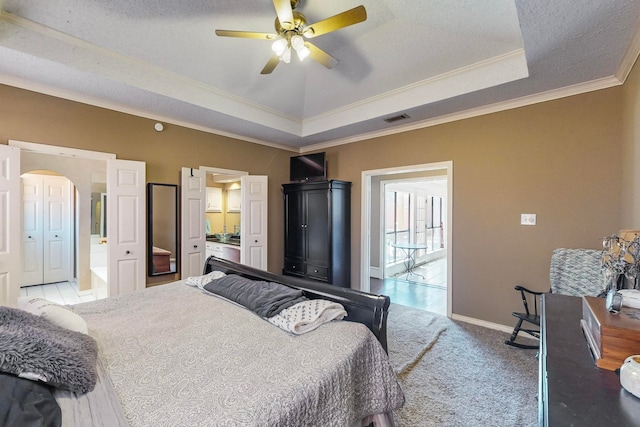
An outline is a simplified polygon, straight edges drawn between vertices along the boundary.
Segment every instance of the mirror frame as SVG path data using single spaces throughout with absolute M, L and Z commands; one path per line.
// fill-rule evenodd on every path
M 171 274 L 179 274 L 179 250 L 178 229 L 179 225 L 178 210 L 178 186 L 175 184 L 147 183 L 147 273 L 149 277 L 152 277 Z M 168 187 L 173 189 L 174 200 L 175 202 L 173 207 L 175 220 L 174 224 L 175 258 L 175 271 L 170 268 L 168 271 L 156 272 L 153 263 L 153 241 L 154 231 L 153 222 L 154 214 L 153 210 L 154 200 L 154 189 L 158 187 Z

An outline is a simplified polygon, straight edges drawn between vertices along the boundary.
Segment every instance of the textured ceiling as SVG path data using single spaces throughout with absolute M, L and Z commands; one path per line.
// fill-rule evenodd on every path
M 395 0 L 345 0 L 338 2 L 303 0 L 298 8 L 311 24 L 362 4 L 367 10 L 367 21 L 314 38 L 312 42 L 341 62 L 331 70 L 309 59 L 278 65 L 271 75 L 259 74 L 271 55 L 270 41 L 216 37 L 214 29 L 274 32 L 275 9 L 271 0 L 241 1 L 237 0 L 176 2 L 167 0 L 131 0 L 127 1 L 75 0 L 0 0 L 0 82 L 154 119 L 257 142 L 303 151 L 367 138 L 620 84 L 638 55 L 637 27 L 640 14 L 640 0 L 483 0 L 438 0 L 406 3 Z M 390 124 L 382 119 L 405 113 L 411 118 Z

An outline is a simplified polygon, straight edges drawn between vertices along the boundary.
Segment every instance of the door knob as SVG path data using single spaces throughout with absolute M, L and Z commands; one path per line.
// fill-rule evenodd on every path
M 197 249 L 198 246 L 196 245 L 194 245 L 194 249 Z
M 126 255 L 130 254 L 130 252 L 128 249 L 125 253 Z
M 60 236 L 56 235 L 53 237 L 57 238 Z

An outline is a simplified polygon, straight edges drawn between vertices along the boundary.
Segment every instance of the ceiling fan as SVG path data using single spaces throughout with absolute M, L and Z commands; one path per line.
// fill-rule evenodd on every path
M 276 34 L 244 31 L 215 30 L 216 35 L 225 37 L 252 38 L 273 41 L 272 47 L 273 55 L 262 70 L 260 74 L 270 74 L 281 61 L 289 64 L 293 50 L 301 61 L 308 56 L 331 70 L 339 61 L 313 44 L 305 40 L 325 34 L 366 20 L 367 16 L 364 6 L 359 6 L 312 24 L 308 24 L 304 15 L 294 10 L 299 4 L 301 0 L 273 0 L 276 11 L 275 28 Z

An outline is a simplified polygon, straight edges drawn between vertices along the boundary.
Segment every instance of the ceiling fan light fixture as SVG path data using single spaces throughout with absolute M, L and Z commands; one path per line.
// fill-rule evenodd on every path
M 272 45 L 272 49 L 275 53 L 276 55 L 281 56 L 283 55 L 288 46 L 287 47 L 287 42 L 286 40 L 281 38 L 281 39 L 276 40 Z
M 280 57 L 281 61 L 282 61 L 287 64 L 290 63 L 291 57 L 291 48 L 292 47 L 288 46 Z
M 301 49 L 297 49 L 296 52 L 298 57 L 300 61 L 302 61 L 307 57 L 309 56 L 310 52 L 310 51 L 307 47 L 303 46 Z
M 302 49 L 300 48 L 304 48 L 304 40 L 302 36 L 296 34 L 292 37 L 291 38 L 291 45 L 296 51 Z

